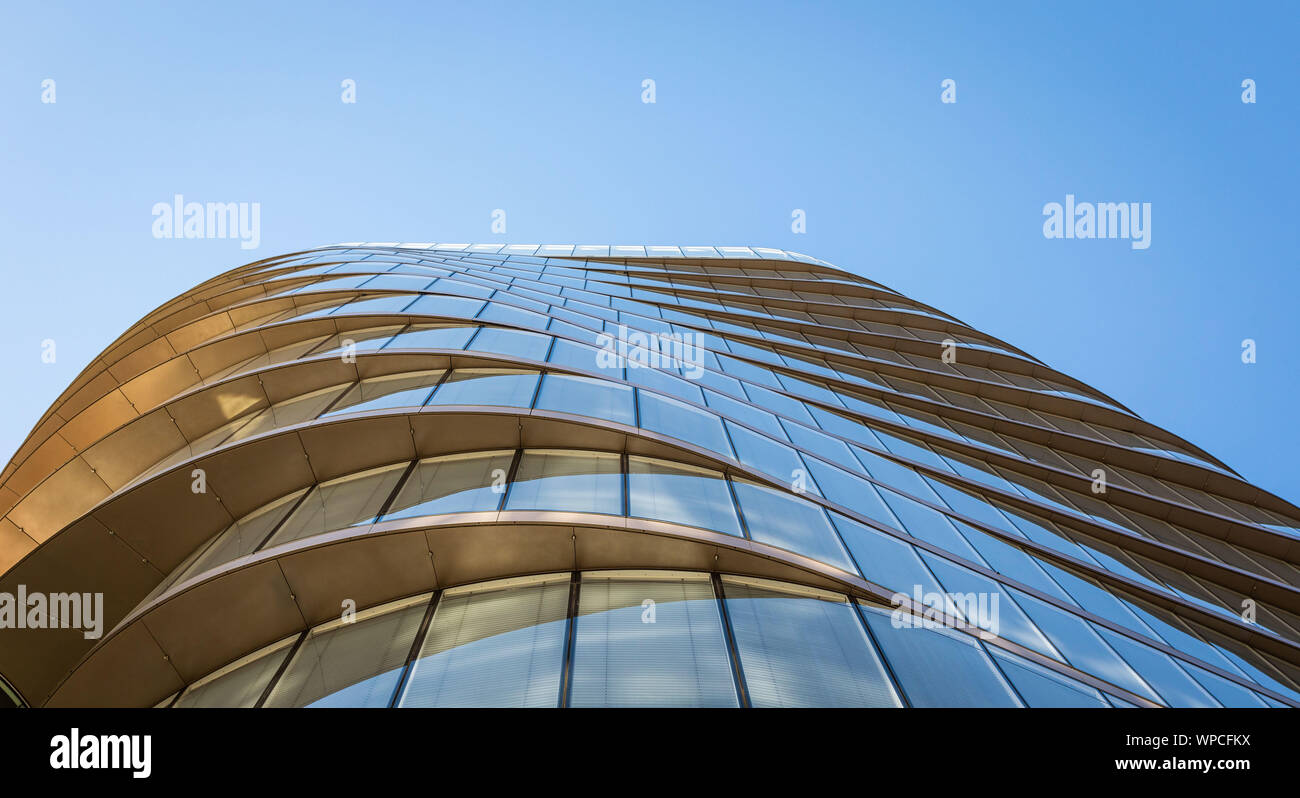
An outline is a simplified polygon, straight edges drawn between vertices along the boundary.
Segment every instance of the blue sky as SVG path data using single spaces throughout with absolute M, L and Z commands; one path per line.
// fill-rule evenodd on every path
M 1297 341 L 1300 16 L 1293 5 L 1092 3 L 1069 9 L 1046 3 L 503 3 L 485 4 L 7 4 L 0 25 L 0 232 L 4 238 L 0 357 L 6 366 L 0 456 L 7 459 L 51 401 L 104 346 L 156 305 L 223 270 L 273 254 L 341 241 L 463 241 L 757 245 L 800 250 L 869 276 L 1021 347 L 1216 455 L 1258 485 L 1300 502 Z M 151 235 L 152 206 L 179 193 L 196 202 L 260 202 L 261 247 L 245 252 L 235 240 L 157 240 Z M 1134 251 L 1125 240 L 1045 240 L 1042 207 L 1068 194 L 1086 202 L 1151 202 L 1151 247 Z M 507 235 L 491 234 L 491 212 L 507 211 Z M 944 79 L 957 81 L 957 103 L 939 102 Z M 356 80 L 357 103 L 340 102 L 342 80 Z M 1256 340 L 1258 363 L 1240 362 L 1245 338 Z M 807 211 L 807 233 L 790 231 L 795 207 Z M 1240 102 L 1245 78 L 1257 81 L 1257 103 Z M 656 80 L 656 103 L 640 102 L 645 78 Z M 40 360 L 44 339 L 57 342 L 57 362 Z M 56 80 L 56 103 L 40 102 L 46 78 Z

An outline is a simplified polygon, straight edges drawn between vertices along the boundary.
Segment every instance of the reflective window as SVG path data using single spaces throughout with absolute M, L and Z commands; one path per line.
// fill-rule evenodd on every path
M 816 483 L 806 468 L 802 459 L 792 448 L 774 441 L 767 437 L 729 422 L 725 422 L 736 456 L 743 464 L 770 476 L 775 480 L 799 491 L 820 495 Z
M 495 353 L 515 357 L 544 361 L 550 346 L 551 336 L 498 327 L 482 327 L 467 346 L 467 350 Z
M 846 444 L 811 428 L 789 421 L 782 421 L 782 425 L 788 435 L 790 441 L 826 460 L 842 467 L 860 470 L 858 463 Z
M 1024 702 L 1030 707 L 1107 707 L 1107 700 L 1098 690 L 994 646 L 989 646 L 989 650 L 1003 672 L 1012 683 Z
M 478 405 L 524 407 L 531 406 L 539 376 L 538 372 L 512 369 L 480 368 L 463 368 L 454 370 L 438 389 L 427 404 L 434 405 Z
M 385 345 L 384 350 L 403 349 L 462 349 L 478 328 L 470 326 L 414 326 L 395 336 Z
M 631 426 L 635 426 L 635 414 L 633 389 L 626 385 L 593 378 L 553 373 L 549 373 L 544 376 L 536 404 L 536 408 L 581 415 L 618 422 Z
M 344 476 L 322 483 L 312 490 L 267 543 L 269 547 L 317 534 L 373 522 L 384 502 L 392 492 L 408 464 L 404 462 Z
M 751 405 L 712 391 L 705 391 L 708 406 L 719 413 L 727 415 L 752 427 L 767 433 L 779 440 L 785 437 L 776 416 Z
M 429 595 L 396 602 L 357 614 L 351 622 L 335 621 L 312 630 L 301 645 L 264 704 L 268 707 L 388 707 L 428 605 Z
M 1098 635 L 1083 619 L 1018 592 L 1014 592 L 1015 599 L 1062 654 L 1070 665 L 1137 694 L 1155 701 L 1161 700 L 1133 670 Z
M 571 706 L 725 707 L 738 705 L 719 609 L 708 575 L 645 571 L 639 574 L 601 573 L 582 575 L 573 662 Z
M 770 409 L 782 415 L 807 423 L 813 423 L 812 419 L 802 402 L 779 393 L 751 384 L 744 384 L 744 389 L 750 401 L 759 406 Z
M 831 513 L 833 522 L 858 565 L 864 578 L 882 587 L 911 596 L 919 589 L 922 594 L 937 594 L 943 591 L 912 546 L 907 543 L 837 513 Z
M 276 526 L 294 506 L 306 489 L 287 495 L 248 514 L 231 525 L 178 576 L 176 581 L 180 581 L 251 553 L 256 550 Z
M 403 325 L 390 325 L 383 327 L 346 331 L 329 337 L 306 356 L 313 357 L 339 352 L 356 352 L 377 350 L 382 347 L 401 329 Z
M 732 451 L 723 428 L 721 419 L 708 412 L 660 395 L 638 390 L 640 422 L 642 428 L 701 446 L 729 457 Z
M 751 704 L 756 707 L 901 707 L 901 702 L 855 610 L 842 595 L 763 580 L 723 576 L 725 599 Z
M 1219 703 L 1182 669 L 1168 655 L 1104 628 L 1093 626 L 1094 630 L 1150 685 L 1154 687 L 1170 707 L 1219 707 Z
M 960 534 L 952 522 L 940 512 L 913 500 L 889 490 L 880 490 L 880 493 L 890 508 L 903 524 L 904 530 L 914 537 L 932 544 L 947 552 L 976 563 L 982 562 L 979 555 Z
M 683 464 L 631 455 L 629 459 L 629 503 L 631 516 L 654 519 L 723 532 L 740 537 L 741 532 L 733 501 L 725 479 L 720 472 Z
M 560 338 L 557 338 L 547 360 L 552 363 L 591 372 L 595 371 L 607 372 L 611 378 L 621 379 L 623 375 L 622 367 L 617 364 L 617 359 L 613 354 L 594 347 Z
M 558 705 L 571 577 L 567 574 L 500 581 L 447 590 L 442 594 L 398 705 L 404 707 L 553 707 Z
M 221 444 L 225 445 L 282 427 L 305 422 L 314 419 L 340 395 L 351 388 L 346 384 L 329 387 L 277 403 L 258 414 L 251 420 L 231 433 Z
M 291 649 L 296 638 L 291 637 L 246 656 L 196 682 L 189 687 L 173 706 L 179 708 L 227 707 L 249 708 L 254 707 Z
M 1059 655 L 1048 639 L 1035 625 L 1012 597 L 1010 592 L 1000 583 L 981 574 L 926 552 L 921 553 L 922 558 L 941 583 L 968 623 L 1051 657 L 1060 659 Z
M 915 707 L 1017 707 L 1021 705 L 1008 683 L 977 641 L 968 634 L 950 629 L 895 624 L 890 611 L 861 606 L 863 616 L 909 703 Z
M 513 450 L 456 454 L 421 460 L 404 483 L 392 505 L 382 518 L 385 520 L 438 514 L 497 510 L 505 491 L 507 478 L 514 454 Z
M 405 313 L 421 315 L 472 318 L 481 310 L 485 302 L 479 299 L 471 299 L 463 297 L 442 295 L 423 295 L 406 309 Z
M 750 536 L 753 540 L 784 548 L 851 572 L 855 571 L 824 511 L 818 506 L 776 489 L 753 482 L 733 480 L 733 485 Z
M 322 417 L 328 417 L 340 414 L 404 407 L 417 407 L 422 406 L 443 374 L 443 369 L 429 371 L 401 373 L 369 378 L 361 381 L 352 387 L 343 398 Z
M 622 479 L 620 455 L 611 453 L 564 450 L 538 450 L 524 451 L 506 501 L 506 510 L 549 510 L 622 515 Z
M 701 388 L 694 384 L 685 380 L 654 368 L 634 366 L 634 362 L 630 356 L 626 373 L 628 382 L 699 404 L 703 404 L 703 396 Z

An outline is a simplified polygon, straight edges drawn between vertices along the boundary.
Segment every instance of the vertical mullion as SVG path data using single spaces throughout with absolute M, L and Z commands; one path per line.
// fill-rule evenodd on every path
M 725 642 L 727 646 L 733 679 L 739 703 L 742 708 L 750 708 L 751 704 L 732 624 L 727 606 L 720 573 L 714 572 L 710 575 L 718 607 L 723 623 Z
M 890 661 L 866 620 L 864 610 L 857 598 L 850 595 L 848 599 L 853 610 L 868 639 L 869 643 L 874 649 L 884 668 L 887 676 L 899 697 L 905 707 L 911 707 L 912 703 L 897 676 Z
M 558 707 L 567 708 L 571 699 L 571 686 L 573 662 L 576 640 L 576 620 L 580 588 L 580 574 L 577 570 L 571 573 L 570 592 L 567 613 L 565 647 Z
M 261 551 L 279 530 L 296 512 L 309 496 L 318 488 L 318 484 L 312 484 L 305 489 L 303 493 L 294 503 L 288 512 L 273 525 L 271 529 L 252 551 Z
M 262 708 L 275 687 L 296 656 L 302 644 L 310 633 L 310 629 L 305 629 L 300 634 L 268 683 L 254 706 L 256 708 Z
M 506 478 L 506 483 L 498 503 L 497 512 L 503 512 L 511 488 L 514 482 L 519 465 L 522 458 L 523 449 L 519 448 L 515 450 Z
M 733 505 L 740 525 L 742 536 L 746 539 L 752 540 L 748 527 L 744 512 L 733 484 L 731 475 L 728 470 L 723 473 L 724 482 L 726 482 Z
M 388 704 L 390 708 L 396 707 L 408 681 L 415 660 L 422 645 L 433 617 L 442 595 L 443 590 L 439 589 L 434 591 L 421 622 L 414 637 L 412 645 L 405 661 L 401 675 Z
M 409 463 L 406 468 L 395 484 L 393 489 L 375 513 L 374 521 L 378 522 L 381 517 L 388 511 L 395 500 L 398 494 L 408 480 L 411 474 L 419 463 L 418 457 Z
M 625 517 L 630 517 L 630 458 L 628 452 L 625 451 L 621 453 L 620 460 L 622 475 L 622 515 Z

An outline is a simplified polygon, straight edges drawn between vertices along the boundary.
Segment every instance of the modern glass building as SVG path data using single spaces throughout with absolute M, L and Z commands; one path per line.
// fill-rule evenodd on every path
M 103 594 L 103 635 L 89 638 L 81 628 L 0 629 L 0 674 L 13 701 L 38 706 L 449 706 L 1300 707 L 1300 509 L 1248 483 L 1216 459 L 1023 351 L 885 287 L 804 255 L 759 248 L 450 245 L 375 243 L 327 246 L 240 266 L 154 310 L 97 357 L 45 414 L 0 477 L 0 595 Z

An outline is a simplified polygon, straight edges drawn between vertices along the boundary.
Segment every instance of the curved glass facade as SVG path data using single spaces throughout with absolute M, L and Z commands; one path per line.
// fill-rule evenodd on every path
M 1300 706 L 1300 511 L 1106 396 L 941 312 L 817 260 L 777 250 L 737 248 L 581 248 L 368 244 L 318 248 L 239 267 L 158 308 L 105 351 L 54 405 L 4 472 L 4 585 L 87 571 L 81 590 L 104 590 L 110 610 L 103 639 L 0 650 L 0 674 L 30 703 L 226 706 Z M 167 664 L 122 687 L 114 674 L 156 655 Z M 38 657 L 59 659 L 58 674 L 35 673 Z

